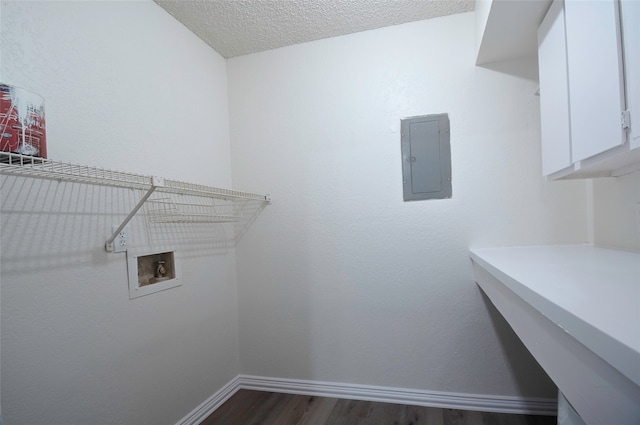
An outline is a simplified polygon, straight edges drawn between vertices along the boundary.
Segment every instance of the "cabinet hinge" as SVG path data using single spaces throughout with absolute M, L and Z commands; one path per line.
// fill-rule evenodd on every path
M 630 128 L 631 124 L 630 112 L 627 108 L 627 110 L 621 112 L 621 124 L 623 129 L 627 129 Z

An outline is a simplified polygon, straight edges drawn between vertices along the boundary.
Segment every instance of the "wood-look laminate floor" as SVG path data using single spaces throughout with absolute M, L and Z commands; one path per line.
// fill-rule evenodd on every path
M 394 404 L 276 393 L 246 390 L 240 390 L 200 424 L 203 425 L 556 425 L 556 416 L 538 416 L 492 413 Z

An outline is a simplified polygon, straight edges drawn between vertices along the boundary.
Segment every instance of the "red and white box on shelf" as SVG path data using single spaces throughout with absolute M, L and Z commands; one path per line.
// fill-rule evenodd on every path
M 46 133 L 46 127 L 44 109 L 44 99 L 40 96 L 22 88 L 0 83 L 0 151 L 38 157 L 47 158 Z

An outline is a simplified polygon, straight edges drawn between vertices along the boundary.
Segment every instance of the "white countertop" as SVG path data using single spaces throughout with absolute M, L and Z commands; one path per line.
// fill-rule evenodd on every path
M 637 385 L 640 385 L 640 253 L 615 250 L 584 245 L 570 246 L 503 247 L 471 250 L 471 258 L 537 310 L 614 367 Z

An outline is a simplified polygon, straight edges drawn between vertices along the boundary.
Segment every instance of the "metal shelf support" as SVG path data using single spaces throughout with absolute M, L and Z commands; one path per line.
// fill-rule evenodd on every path
M 151 179 L 151 186 L 145 194 L 125 219 L 109 239 L 106 241 L 105 246 L 106 251 L 110 252 L 114 252 L 114 247 L 113 243 L 115 239 L 139 210 L 158 187 L 164 187 L 165 183 L 163 178 L 154 176 Z

